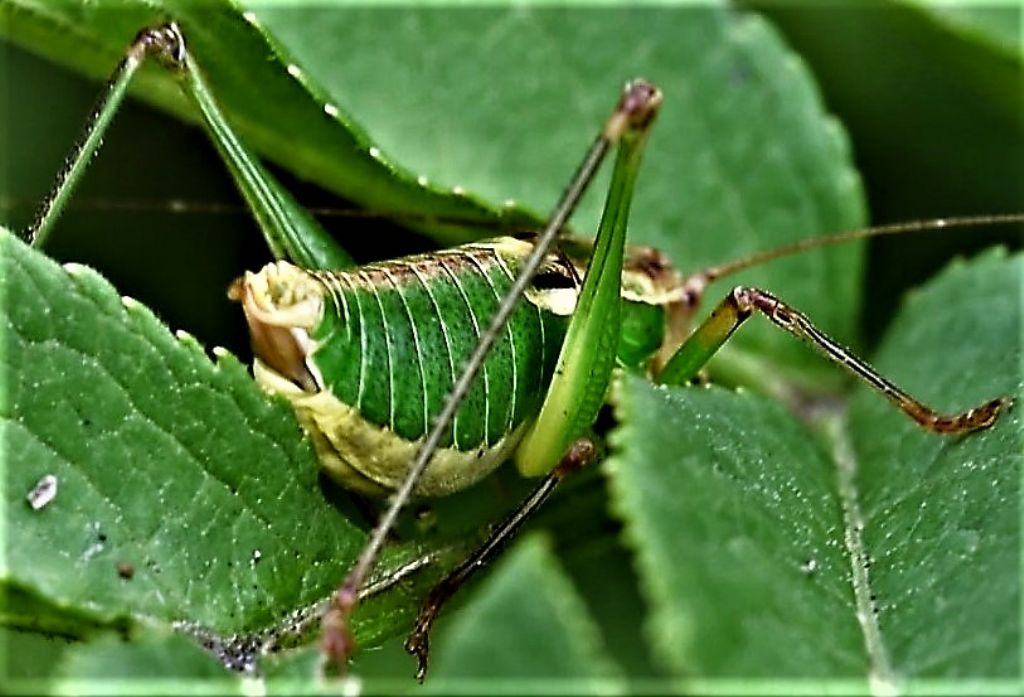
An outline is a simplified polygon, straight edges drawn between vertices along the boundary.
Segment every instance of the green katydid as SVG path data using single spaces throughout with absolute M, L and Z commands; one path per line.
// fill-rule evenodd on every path
M 274 214 L 273 207 L 267 204 L 268 199 L 276 198 L 276 193 L 268 195 L 265 191 L 259 191 L 255 185 L 249 191 L 249 198 L 257 202 L 254 206 L 258 216 L 262 218 L 270 229 L 271 246 L 278 245 L 279 254 L 289 256 L 309 268 L 324 267 L 335 263 L 337 259 L 334 252 L 324 250 L 331 250 L 330 246 L 316 250 L 310 248 L 308 244 L 309 237 L 302 237 L 288 236 L 295 229 L 286 218 L 273 219 Z M 750 309 L 745 305 L 752 302 L 754 307 L 760 307 L 759 303 L 771 302 L 771 299 L 760 296 L 743 297 L 733 296 L 722 307 L 726 320 L 726 329 L 719 329 L 715 322 L 720 321 L 723 314 L 719 314 L 717 319 L 712 323 L 706 324 L 707 332 L 697 335 L 697 340 L 687 344 L 689 348 L 683 352 L 682 357 L 670 362 L 668 370 L 670 376 L 674 374 L 676 380 L 686 380 L 693 374 L 694 368 L 698 366 L 717 348 L 717 344 L 727 336 L 731 331 L 735 322 L 729 315 L 734 300 L 741 310 Z M 540 259 L 548 263 L 547 270 L 554 274 L 555 289 L 542 289 L 544 290 L 564 291 L 567 283 L 573 292 L 572 276 L 574 272 L 571 263 L 558 265 L 559 257 L 548 257 L 541 255 Z M 323 375 L 316 375 L 322 372 L 320 367 L 314 363 L 316 369 L 307 375 L 285 372 L 285 376 L 289 382 L 297 386 L 301 389 L 312 385 L 318 391 L 323 393 L 325 384 Z M 340 281 L 326 281 L 322 278 L 317 287 L 322 301 L 325 297 L 324 292 L 328 293 L 332 298 L 337 297 L 340 302 L 335 308 L 340 312 L 344 303 L 343 296 L 345 292 L 355 293 L 355 289 L 351 287 L 345 288 Z M 980 416 L 975 419 L 968 417 L 965 422 L 951 425 L 953 429 L 978 427 L 987 425 L 994 416 L 997 405 L 993 403 L 986 408 L 978 412 Z M 603 280 L 602 291 L 616 297 L 618 296 L 617 288 L 608 285 L 609 279 L 617 280 L 620 275 L 612 261 L 611 272 L 607 272 L 601 276 Z M 570 431 L 564 434 L 563 424 L 560 419 L 555 421 L 558 445 L 548 449 L 556 452 L 563 447 L 565 441 L 570 439 L 575 435 Z M 486 252 L 493 255 L 500 255 L 505 254 L 513 258 L 521 258 L 523 254 L 516 252 L 512 243 L 507 243 L 505 248 L 492 247 Z M 467 450 L 471 450 L 480 443 L 479 438 L 474 442 L 468 437 L 465 443 L 459 442 L 459 436 L 453 428 L 450 439 L 456 443 L 461 449 L 468 444 Z M 233 148 L 236 143 L 230 139 L 230 132 L 221 130 L 217 143 L 226 150 Z M 255 288 L 259 281 L 255 280 L 251 284 L 247 281 L 245 286 L 248 291 L 244 290 L 240 291 L 245 298 L 247 293 L 255 293 Z M 202 106 L 207 107 L 211 106 L 213 102 L 204 102 L 205 89 L 197 87 L 195 94 L 199 95 Z M 617 231 L 617 241 L 620 246 L 624 238 L 625 228 L 624 221 L 620 221 L 620 226 Z M 214 113 L 206 113 L 213 125 L 225 125 L 226 123 Z M 379 300 L 382 296 L 378 286 L 372 285 L 368 297 Z M 324 328 L 324 321 L 316 321 L 314 326 L 308 326 L 313 336 Z M 245 155 L 236 153 L 233 160 L 229 157 L 229 162 L 236 164 L 240 162 L 248 163 Z M 508 436 L 508 428 L 496 422 L 495 433 Z M 263 181 L 261 174 L 255 177 L 243 178 L 253 184 L 258 184 Z M 168 56 L 172 62 L 177 62 L 184 58 L 182 54 L 173 53 Z M 590 389 L 597 392 L 599 396 L 603 396 L 604 388 L 599 380 L 598 386 Z M 392 488 L 396 485 L 391 481 L 386 480 L 377 484 L 388 488 Z M 252 310 L 251 315 L 255 317 L 259 308 L 251 303 L 246 308 Z M 269 272 L 264 271 L 253 278 L 262 278 L 263 282 L 268 279 Z M 780 317 L 778 321 L 783 322 L 792 317 L 798 321 L 803 321 L 798 317 L 789 315 Z M 635 175 L 635 170 L 619 170 L 625 176 L 631 176 Z M 606 363 L 610 361 L 611 353 L 604 352 L 601 356 Z M 61 192 L 67 192 L 71 190 L 71 186 L 61 186 L 57 188 Z M 561 226 L 561 221 L 556 218 L 557 223 L 551 226 L 553 232 Z M 284 365 L 275 358 L 266 358 L 267 361 L 279 365 Z M 302 278 L 310 278 L 315 280 L 315 274 L 309 275 L 298 272 Z M 488 405 L 494 403 L 487 400 L 488 395 L 483 394 L 483 402 Z M 488 420 L 480 429 L 486 430 L 492 425 Z M 468 480 L 458 482 L 455 486 L 463 486 L 469 484 Z M 49 225 L 47 221 L 38 227 L 45 231 Z M 539 460 L 526 459 L 532 464 L 543 462 L 543 458 Z M 624 216 L 625 212 L 623 208 L 617 208 L 618 215 Z M 496 465 L 499 459 L 495 457 L 487 464 Z M 920 412 L 919 407 L 911 406 L 906 410 L 915 410 Z M 394 374 L 385 368 L 384 374 L 389 376 Z M 899 401 L 906 403 L 903 396 L 897 395 Z M 350 285 L 354 276 L 347 276 Z M 546 466 L 539 466 L 542 472 L 546 470 Z M 317 308 L 318 312 L 324 312 L 323 307 Z M 597 286 L 599 280 L 595 280 L 593 285 Z M 430 489 L 425 489 L 424 493 L 430 493 Z M 85 156 L 81 161 L 83 162 L 89 158 Z M 549 460 L 553 452 L 548 452 Z M 554 458 L 558 458 L 559 454 L 553 454 Z M 385 273 L 381 272 L 381 276 L 387 277 Z M 59 210 L 58 204 L 53 210 Z M 59 195 L 54 200 L 59 202 Z M 281 236 L 274 236 L 275 231 Z M 930 419 L 926 414 L 924 420 Z M 456 378 L 453 372 L 451 379 Z M 365 271 L 365 275 L 373 272 Z M 387 265 L 380 268 L 388 269 Z M 422 425 L 425 429 L 426 420 Z M 377 282 L 392 282 L 389 280 Z M 603 380 L 606 386 L 606 376 Z M 510 406 L 508 410 L 515 411 Z M 398 296 L 391 297 L 392 301 Z M 482 252 L 484 248 L 477 248 Z M 308 321 L 306 317 L 301 321 Z M 257 345 L 261 342 L 257 338 Z M 707 338 L 711 341 L 702 341 Z M 416 438 L 407 438 L 408 441 Z M 327 257 L 316 255 L 328 255 Z M 576 316 L 584 316 L 582 313 Z M 606 242 L 609 237 L 605 236 Z M 38 237 L 42 239 L 45 235 Z M 198 79 L 198 75 L 193 76 Z

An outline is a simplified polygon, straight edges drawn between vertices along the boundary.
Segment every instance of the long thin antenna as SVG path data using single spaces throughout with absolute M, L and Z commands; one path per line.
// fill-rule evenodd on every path
M 977 226 L 1024 224 L 1024 213 L 1004 213 L 972 216 L 959 216 L 888 224 L 840 232 L 790 243 L 715 266 L 711 266 L 689 276 L 684 283 L 687 288 L 703 287 L 721 278 L 769 261 L 814 249 L 862 239 L 892 235 Z

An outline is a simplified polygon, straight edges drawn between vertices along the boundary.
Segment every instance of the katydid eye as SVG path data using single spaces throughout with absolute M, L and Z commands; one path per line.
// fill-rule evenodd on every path
M 539 271 L 534 277 L 531 284 L 534 289 L 539 291 L 565 289 L 572 289 L 576 287 L 577 283 L 575 278 L 564 270 L 559 268 L 550 268 Z

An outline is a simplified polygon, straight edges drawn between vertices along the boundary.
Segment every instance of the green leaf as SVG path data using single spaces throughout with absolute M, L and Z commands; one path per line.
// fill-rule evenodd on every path
M 431 693 L 495 691 L 512 693 L 586 691 L 621 691 L 616 667 L 604 650 L 592 619 L 541 537 L 530 536 L 519 543 L 497 564 L 493 574 L 474 593 L 464 609 L 439 635 L 428 688 Z
M 101 691 L 108 694 L 188 694 L 195 693 L 244 694 L 241 676 L 228 670 L 190 638 L 178 633 L 155 630 L 148 630 L 133 638 L 130 643 L 117 636 L 108 636 L 88 644 L 81 644 L 66 651 L 59 670 L 59 681 L 54 686 L 59 692 L 76 693 Z
M 7 38 L 96 77 L 107 77 L 139 29 L 172 18 L 180 23 L 188 45 L 215 90 L 219 101 L 249 143 L 305 178 L 313 179 L 367 208 L 400 213 L 447 242 L 475 237 L 471 227 L 438 223 L 437 217 L 492 222 L 503 214 L 473 198 L 426 186 L 386 157 L 370 156 L 371 140 L 348 116 L 341 103 L 326 109 L 327 99 L 313 75 L 290 75 L 291 58 L 259 25 L 246 21 L 240 9 L 225 1 L 200 3 L 172 0 L 156 3 L 128 0 L 111 5 L 66 0 L 55 3 L 39 3 L 32 0 L 5 0 L 0 5 L 0 28 Z M 198 120 L 169 74 L 153 66 L 141 80 L 139 95 L 190 120 Z
M 606 463 L 617 511 L 624 521 L 650 605 L 649 638 L 651 647 L 674 672 L 723 677 L 801 676 L 821 678 L 862 673 L 864 668 L 843 547 L 842 513 L 828 454 L 786 411 L 766 398 L 719 389 L 658 388 L 634 377 L 623 382 L 617 414 L 622 423 L 611 439 L 616 453 Z
M 1024 122 L 1021 118 L 1024 63 L 1020 34 L 1024 12 L 1018 3 L 937 3 L 931 2 L 785 3 L 744 0 L 771 19 L 813 70 L 830 109 L 840 118 L 852 137 L 874 218 L 878 222 L 962 214 L 1019 210 L 1021 206 L 1021 153 L 1024 148 Z M 910 236 L 872 243 L 863 307 L 872 308 L 864 334 L 877 339 L 896 308 L 893 301 L 943 268 L 952 254 L 977 251 L 998 243 L 1019 247 L 1022 238 L 1020 228 L 979 228 L 968 234 L 930 236 L 926 244 Z
M 921 11 L 950 30 L 959 30 L 969 39 L 981 43 L 990 43 L 1005 53 L 1021 58 L 1024 54 L 1019 39 L 1019 30 L 1022 8 L 1008 4 L 1004 6 L 979 4 L 947 5 L 932 3 L 921 6 Z
M 401 638 L 356 655 L 352 668 L 367 694 L 414 694 L 425 691 L 432 694 L 477 693 L 481 691 L 509 693 L 622 692 L 624 687 L 617 661 L 611 657 L 603 641 L 622 643 L 626 636 L 602 637 L 589 612 L 593 606 L 583 604 L 575 589 L 576 579 L 567 579 L 545 536 L 530 534 L 500 559 L 479 586 L 473 585 L 457 598 L 458 611 L 442 616 L 432 639 L 431 666 L 424 686 L 414 681 L 415 660 L 402 649 Z M 265 658 L 259 663 L 271 694 L 330 690 L 330 686 L 319 679 L 309 681 L 319 673 L 320 657 L 312 647 Z M 612 603 L 621 606 L 621 597 L 614 597 Z M 334 695 L 341 689 L 334 685 Z
M 844 678 L 884 684 L 926 677 L 1009 677 L 1019 673 L 1019 527 L 1020 417 L 1006 415 L 989 431 L 951 439 L 923 432 L 874 392 L 856 399 L 849 424 L 830 416 L 816 435 L 774 404 L 756 396 L 717 389 L 659 388 L 632 377 L 621 384 L 617 410 L 621 425 L 613 434 L 614 456 L 607 462 L 616 510 L 624 520 L 649 604 L 648 633 L 652 649 L 673 672 L 716 678 Z M 878 368 L 935 405 L 959 409 L 1001 394 L 1020 394 L 1020 309 L 1021 257 L 992 256 L 953 268 L 909 303 L 879 356 Z
M 6 458 L 6 541 L 3 583 L 100 623 L 136 617 L 197 623 L 219 633 L 253 632 L 274 626 L 287 613 L 326 597 L 362 544 L 363 534 L 326 502 L 317 483 L 317 462 L 286 406 L 266 400 L 237 359 L 225 354 L 212 364 L 199 344 L 186 334 L 175 338 L 144 307 L 120 296 L 94 272 L 83 267 L 60 267 L 4 232 L 0 238 L 3 263 L 2 283 L 5 380 L 2 429 Z M 57 478 L 57 497 L 36 511 L 24 497 L 47 474 Z
M 40 694 L 52 691 L 48 683 L 60 664 L 60 660 L 71 644 L 69 638 L 48 636 L 36 632 L 22 631 L 3 626 L 0 630 L 0 672 L 9 691 Z
M 287 687 L 291 686 L 300 687 L 303 693 L 308 693 L 311 684 L 320 672 L 320 667 L 322 660 L 318 647 L 305 647 L 297 650 L 274 656 L 265 656 L 260 663 L 260 671 L 267 680 L 268 686 L 268 694 L 294 694 Z M 342 690 L 334 689 L 333 694 L 336 694 Z M 325 683 L 325 687 L 333 687 L 329 683 Z
M 1019 509 L 1024 427 L 1020 411 L 1024 385 L 1021 319 L 1024 256 L 994 252 L 967 264 L 955 263 L 924 290 L 909 297 L 875 357 L 878 369 L 898 378 L 911 393 L 946 412 L 962 411 L 1001 394 L 1016 398 L 1016 406 L 990 430 L 961 438 L 938 438 L 922 432 L 862 389 L 851 403 L 851 437 L 857 459 L 859 494 L 866 524 L 865 544 L 870 556 L 872 593 L 876 595 L 884 648 L 898 673 L 931 678 L 1015 678 L 1021 673 L 1021 521 Z

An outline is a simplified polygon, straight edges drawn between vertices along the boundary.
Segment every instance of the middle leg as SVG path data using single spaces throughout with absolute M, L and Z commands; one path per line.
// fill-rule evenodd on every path
M 586 465 L 594 457 L 595 447 L 589 439 L 578 439 L 569 448 L 558 465 L 516 509 L 509 517 L 492 530 L 485 542 L 434 587 L 422 605 L 413 629 L 405 643 L 406 650 L 418 659 L 417 679 L 422 682 L 427 671 L 429 654 L 429 635 L 433 624 L 445 604 L 473 575 L 499 554 L 527 520 L 548 498 L 565 477 Z

